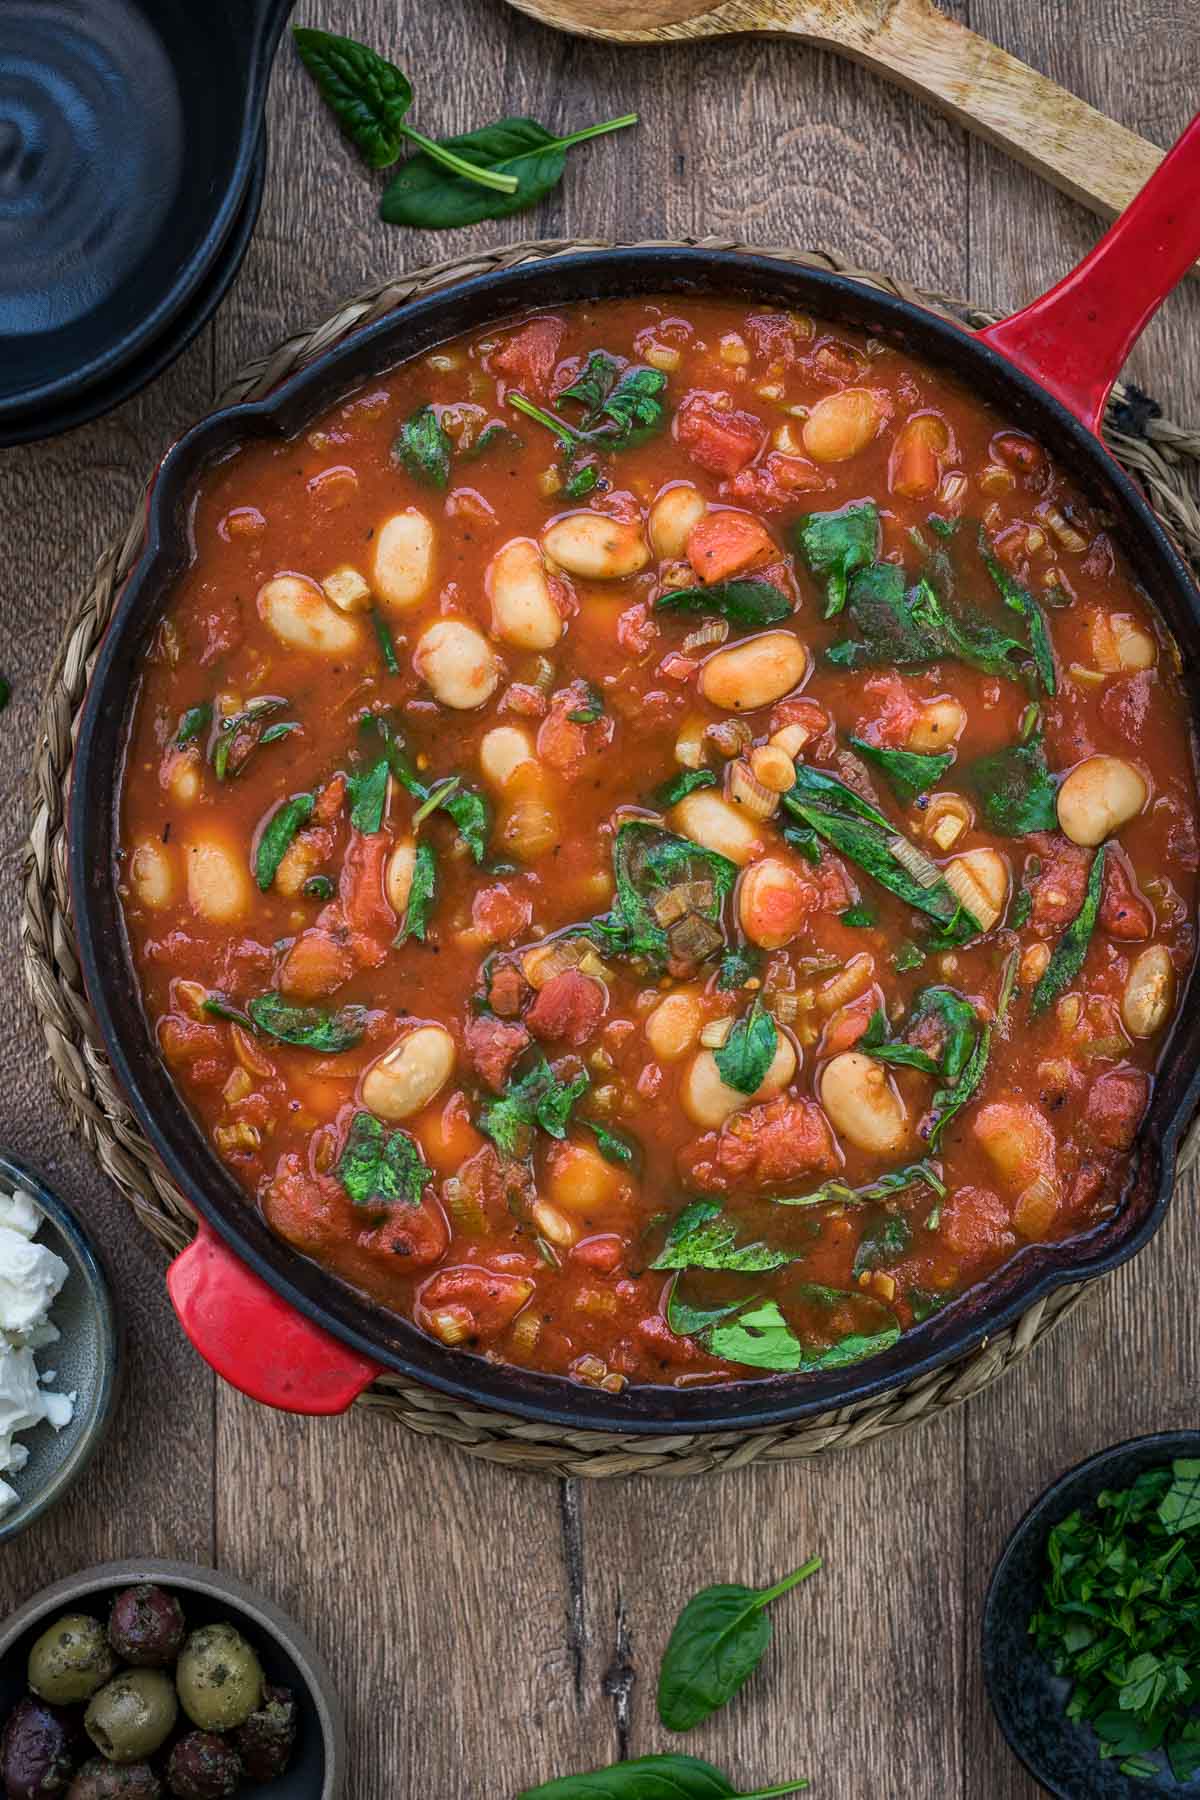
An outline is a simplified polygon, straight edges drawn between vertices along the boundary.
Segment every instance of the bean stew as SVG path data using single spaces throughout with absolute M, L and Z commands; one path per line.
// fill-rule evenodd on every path
M 145 666 L 123 774 L 118 884 L 146 1011 L 178 1089 L 273 1230 L 302 1253 L 449 1346 L 618 1392 L 628 1382 L 686 1385 L 843 1367 L 873 1356 L 1031 1246 L 1082 1234 L 1118 1208 L 1132 1175 L 1135 1138 L 1193 955 L 1197 852 L 1195 750 L 1176 648 L 1098 513 L 1040 446 L 948 375 L 886 343 L 794 313 L 680 299 L 573 304 L 451 342 L 355 394 L 295 440 L 250 443 L 206 474 L 193 501 L 193 559 L 171 598 Z

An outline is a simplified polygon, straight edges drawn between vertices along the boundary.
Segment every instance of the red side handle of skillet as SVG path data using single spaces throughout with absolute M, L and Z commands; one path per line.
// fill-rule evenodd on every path
M 1149 318 L 1200 255 L 1200 114 L 1163 161 L 1148 184 L 1082 263 L 1045 296 L 980 334 L 981 339 L 1036 380 L 1098 436 L 1109 390 Z M 182 1327 L 199 1354 L 231 1385 L 260 1402 L 300 1414 L 331 1414 L 345 1410 L 382 1368 L 297 1312 L 234 1254 L 212 1230 L 202 1224 L 196 1238 L 171 1266 L 167 1286 Z

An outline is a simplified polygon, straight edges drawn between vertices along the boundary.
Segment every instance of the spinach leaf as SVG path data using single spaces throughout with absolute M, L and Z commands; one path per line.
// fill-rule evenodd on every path
M 536 1127 L 559 1140 L 565 1137 L 572 1109 L 590 1084 L 586 1071 L 582 1071 L 570 1082 L 561 1082 L 540 1051 L 525 1074 L 512 1082 L 503 1096 L 484 1105 L 478 1120 L 479 1128 L 490 1136 L 504 1157 L 527 1156 L 532 1148 L 532 1134 Z
M 451 467 L 452 441 L 441 425 L 438 415 L 433 406 L 426 404 L 416 410 L 401 426 L 392 446 L 391 459 L 417 481 L 442 491 L 448 487 Z
M 953 751 L 931 754 L 879 747 L 851 734 L 847 740 L 857 755 L 879 770 L 886 778 L 900 802 L 906 805 L 936 785 L 943 777 L 955 759 Z
M 880 530 L 878 509 L 872 500 L 850 504 L 834 512 L 810 514 L 798 521 L 795 531 L 796 548 L 812 575 L 826 578 L 826 618 L 835 617 L 845 606 L 849 577 L 856 572 L 872 564 L 879 552 Z
M 266 727 L 262 732 L 258 740 L 259 744 L 264 746 L 281 740 L 301 728 L 298 722 L 290 721 L 278 721 Z
M 933 1151 L 949 1122 L 971 1099 L 982 1081 L 990 1052 L 991 1030 L 981 1024 L 971 1004 L 948 987 L 934 986 L 922 990 L 916 997 L 906 1033 L 910 1037 L 925 1021 L 934 1020 L 940 1028 L 941 1038 L 937 1070 L 943 1084 L 933 1094 L 930 1105 L 927 1145 Z
M 734 1024 L 725 1043 L 714 1051 L 714 1060 L 725 1084 L 746 1095 L 753 1095 L 762 1084 L 774 1059 L 778 1044 L 778 1030 L 773 1016 L 763 1009 L 760 996 L 756 994 L 746 1015 Z
M 946 1189 L 936 1168 L 928 1161 L 922 1160 L 888 1173 L 871 1182 L 854 1188 L 840 1180 L 832 1179 L 804 1195 L 771 1195 L 771 1204 L 802 1208 L 833 1206 L 863 1206 L 884 1200 L 895 1194 L 919 1185 L 928 1186 L 940 1197 L 945 1195 Z
M 926 960 L 926 952 L 909 940 L 900 944 L 891 959 L 894 968 L 900 973 L 910 972 L 922 966 Z
M 950 1296 L 910 1287 L 904 1296 L 912 1312 L 915 1323 L 924 1322 L 947 1304 Z
M 429 916 L 436 897 L 437 877 L 436 857 L 431 844 L 421 840 L 416 847 L 411 883 L 403 920 L 392 945 L 399 947 L 411 937 L 425 943 Z
M 384 616 L 376 607 L 371 610 L 372 624 L 385 669 L 389 674 L 396 675 L 400 673 L 401 667 L 395 644 L 394 636 L 390 625 Z
M 878 922 L 875 914 L 870 907 L 860 902 L 844 909 L 838 916 L 842 923 L 853 928 L 869 928 Z
M 270 714 L 283 708 L 288 702 L 278 696 L 254 696 L 241 712 L 221 718 L 212 750 L 212 766 L 218 782 L 239 774 L 259 743 L 272 741 L 263 725 Z
M 318 874 L 308 878 L 304 883 L 303 892 L 308 897 L 324 901 L 332 899 L 336 890 L 333 881 L 328 875 Z
M 175 740 L 176 746 L 182 748 L 197 738 L 211 725 L 215 713 L 212 701 L 205 701 L 188 709 L 181 717 Z
M 723 1305 L 709 1306 L 697 1305 L 686 1298 L 681 1291 L 682 1273 L 673 1281 L 668 1299 L 666 1316 L 669 1327 L 677 1336 L 699 1336 L 717 1322 L 739 1311 L 747 1302 L 742 1298 Z
M 364 835 L 374 835 L 381 830 L 386 802 L 389 774 L 389 764 L 387 758 L 381 758 L 368 769 L 350 775 L 348 781 L 351 804 L 350 822 L 353 828 Z
M 444 146 L 431 141 L 404 122 L 413 98 L 412 87 L 403 73 L 368 47 L 356 41 L 311 28 L 294 27 L 293 36 L 297 50 L 344 133 L 371 168 L 381 169 L 396 161 L 405 138 L 420 146 L 430 158 L 463 177 L 510 196 L 518 186 L 516 177 L 478 167 Z
M 616 1166 L 636 1168 L 640 1167 L 642 1156 L 640 1145 L 628 1134 L 589 1119 L 581 1119 L 577 1122 L 593 1134 L 598 1149 L 605 1160 Z
M 559 391 L 557 400 L 571 399 L 579 403 L 585 410 L 585 423 L 598 417 L 609 393 L 615 386 L 620 374 L 620 363 L 606 351 L 594 350 L 588 355 L 583 369 L 573 382 Z
M 748 628 L 758 628 L 790 617 L 793 610 L 791 601 L 779 588 L 766 581 L 751 579 L 736 579 L 699 587 L 665 590 L 654 603 L 654 612 L 724 617 L 733 623 Z
M 804 1779 L 741 1793 L 722 1772 L 705 1760 L 677 1754 L 659 1754 L 623 1761 L 609 1767 L 553 1780 L 523 1791 L 516 1800 L 768 1800 L 805 1790 L 810 1784 Z
M 433 799 L 435 808 L 446 812 L 452 820 L 476 863 L 482 863 L 486 857 L 490 824 L 490 810 L 482 795 L 456 778 L 453 782 L 445 778 L 428 785 L 419 778 L 406 750 L 402 736 L 395 730 L 386 716 L 366 713 L 360 722 L 360 731 L 365 735 L 378 735 L 384 743 L 384 762 L 392 774 L 411 795 L 423 804 Z M 373 779 L 379 770 L 377 763 L 371 773 Z
M 587 929 L 611 954 L 643 957 L 656 966 L 665 966 L 670 953 L 667 930 L 659 923 L 653 907 L 668 891 L 685 886 L 711 897 L 692 904 L 692 910 L 714 925 L 721 919 L 724 904 L 735 884 L 738 869 L 731 861 L 672 833 L 651 821 L 636 819 L 620 825 L 613 843 L 613 866 L 616 895 L 613 909 L 605 919 L 592 921 Z
M 718 991 L 731 991 L 745 986 L 752 980 L 760 976 L 766 954 L 757 946 L 747 943 L 725 953 L 719 964 L 715 984 Z
M 1158 1507 L 1158 1516 L 1166 1532 L 1171 1535 L 1200 1528 L 1200 1459 L 1177 1459 L 1172 1466 L 1172 1483 Z
M 666 1728 L 679 1733 L 692 1729 L 730 1701 L 759 1664 L 773 1637 L 772 1624 L 767 1610 L 777 1599 L 813 1575 L 822 1565 L 820 1558 L 812 1558 L 777 1585 L 764 1589 L 735 1584 L 712 1585 L 692 1596 L 678 1616 L 660 1666 L 657 1697 L 659 1718 Z
M 962 520 L 955 518 L 948 518 L 935 514 L 930 514 L 927 520 L 930 529 L 938 536 L 943 539 L 948 539 L 954 536 Z
M 1057 830 L 1056 785 L 1048 769 L 1041 737 L 1037 736 L 1027 742 L 1006 748 L 976 760 L 966 771 L 966 782 L 979 797 L 987 823 L 999 834 L 1015 836 Z
M 768 1300 L 748 1310 L 729 1323 L 716 1325 L 707 1333 L 706 1346 L 713 1355 L 730 1362 L 782 1372 L 812 1373 L 846 1367 L 891 1348 L 901 1336 L 898 1323 L 872 1335 L 854 1333 L 821 1350 L 810 1350 L 792 1333 L 775 1301 Z
M 981 527 L 979 537 L 979 545 L 982 559 L 997 588 L 1006 607 L 1027 620 L 1032 655 L 1041 685 L 1047 694 L 1054 695 L 1056 691 L 1056 675 L 1053 651 L 1044 614 L 1034 597 L 1005 569 L 993 552 Z
M 271 886 L 280 864 L 300 827 L 311 817 L 315 802 L 312 793 L 302 793 L 294 796 L 277 808 L 260 834 L 255 857 L 255 874 L 258 888 L 265 893 Z
M 460 229 L 489 219 L 500 219 L 533 207 L 559 184 L 565 171 L 568 150 L 579 143 L 638 123 L 638 114 L 632 113 L 559 137 L 531 118 L 507 117 L 472 131 L 438 140 L 438 146 L 473 166 L 516 181 L 511 193 L 496 196 L 447 171 L 429 155 L 420 153 L 403 163 L 382 197 L 379 213 L 385 222 L 428 230 Z
M 864 1232 L 855 1255 L 852 1272 L 855 1279 L 866 1273 L 896 1261 L 906 1253 L 912 1242 L 911 1226 L 903 1215 L 881 1212 Z
M 743 1273 L 768 1271 L 782 1267 L 794 1260 L 794 1253 L 788 1250 L 777 1250 L 760 1243 L 736 1248 L 737 1226 L 725 1216 L 720 1200 L 700 1199 L 687 1206 L 672 1223 L 663 1249 L 650 1266 L 656 1270 L 698 1268 Z
M 827 651 L 827 659 L 836 666 L 851 669 L 874 665 L 913 667 L 945 659 L 959 660 L 985 673 L 1019 681 L 1019 662 L 1029 658 L 1029 647 L 982 619 L 958 621 L 951 616 L 928 577 L 922 577 L 909 589 L 902 569 L 895 563 L 876 563 L 856 574 L 849 589 L 848 612 L 861 635 L 858 639 L 841 640 Z
M 927 1140 L 930 1150 L 936 1149 L 944 1130 L 951 1120 L 973 1097 L 982 1082 L 990 1053 L 991 1029 L 985 1026 L 981 1029 L 966 1062 L 950 1087 L 935 1091 L 931 1104 L 930 1116 L 933 1121 Z
M 247 1012 L 254 1026 L 266 1035 L 292 1046 L 329 1054 L 337 1053 L 356 1046 L 361 1040 L 365 1027 L 366 1009 L 360 1005 L 346 1005 L 331 1013 L 321 1007 L 293 1005 L 277 992 L 272 991 L 248 1001 Z
M 880 1007 L 871 1015 L 866 1032 L 859 1038 L 856 1048 L 872 1056 L 879 1061 L 895 1065 L 912 1067 L 926 1074 L 935 1075 L 939 1074 L 939 1064 L 924 1051 L 904 1042 L 891 1042 L 890 1037 L 890 1026 L 885 1012 Z
M 1046 1010 L 1070 984 L 1082 969 L 1091 942 L 1102 899 L 1106 846 L 1102 844 L 1097 850 L 1090 869 L 1084 897 L 1079 911 L 1060 937 L 1045 971 L 1033 990 L 1030 1009 L 1036 1014 Z
M 557 400 L 573 399 L 585 407 L 581 430 L 588 437 L 602 431 L 614 447 L 629 448 L 643 442 L 662 426 L 664 414 L 661 396 L 666 386 L 666 376 L 661 370 L 636 365 L 621 371 L 616 361 L 604 351 L 592 351 L 584 370 L 574 383 L 560 391 Z
M 515 450 L 523 447 L 523 440 L 507 425 L 498 421 L 490 421 L 472 444 L 464 448 L 459 447 L 458 454 L 463 461 L 472 461 L 478 459 L 503 443 L 507 443 Z
M 381 1121 L 368 1111 L 360 1110 L 354 1114 L 335 1172 L 353 1203 L 358 1206 L 387 1206 L 398 1202 L 414 1206 L 420 1204 L 423 1188 L 434 1178 L 414 1139 L 401 1129 L 386 1130 Z
M 669 809 L 689 794 L 716 785 L 718 780 L 712 770 L 706 769 L 683 770 L 657 787 L 650 796 L 654 805 L 664 810 Z
M 980 927 L 948 886 L 936 865 L 897 831 L 881 813 L 835 777 L 800 763 L 796 768 L 796 785 L 782 797 L 783 806 L 900 899 L 933 918 L 944 930 L 978 934 Z

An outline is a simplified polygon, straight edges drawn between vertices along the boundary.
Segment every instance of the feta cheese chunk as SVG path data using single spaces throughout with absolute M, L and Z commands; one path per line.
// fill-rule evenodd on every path
M 0 1226 L 0 1330 L 11 1335 L 24 1336 L 44 1321 L 69 1272 L 67 1264 L 51 1250 L 8 1226 Z
M 18 1473 L 29 1459 L 28 1446 L 13 1441 L 15 1435 L 47 1422 L 56 1432 L 62 1430 L 72 1419 L 76 1395 L 46 1391 L 55 1371 L 39 1373 L 34 1352 L 56 1342 L 60 1335 L 48 1315 L 70 1272 L 67 1264 L 47 1246 L 34 1241 L 43 1216 L 27 1194 L 0 1191 L 0 1517 L 20 1499 L 19 1493 L 2 1476 Z

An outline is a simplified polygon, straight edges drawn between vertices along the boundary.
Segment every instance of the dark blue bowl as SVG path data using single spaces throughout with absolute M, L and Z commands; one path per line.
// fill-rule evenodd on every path
M 1159 1433 L 1128 1441 L 1104 1450 L 1065 1473 L 1040 1495 L 1013 1532 L 992 1577 L 985 1602 L 982 1629 L 982 1657 L 987 1690 L 1001 1730 L 1021 1762 L 1046 1791 L 1065 1800 L 1161 1800 L 1200 1796 L 1200 1775 L 1182 1784 L 1165 1767 L 1160 1775 L 1143 1781 L 1120 1773 L 1119 1759 L 1100 1760 L 1098 1740 L 1089 1726 L 1065 1718 L 1071 1681 L 1055 1675 L 1036 1650 L 1027 1627 L 1039 1603 L 1046 1565 L 1046 1547 L 1051 1530 L 1077 1508 L 1087 1509 L 1103 1491 L 1127 1489 L 1141 1473 L 1179 1458 L 1200 1457 L 1200 1430 Z

